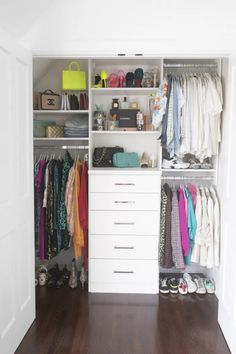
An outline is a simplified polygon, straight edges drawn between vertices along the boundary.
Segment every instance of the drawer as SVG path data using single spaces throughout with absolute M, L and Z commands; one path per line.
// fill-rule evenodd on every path
M 156 294 L 158 291 L 158 261 L 146 260 L 141 261 L 139 260 L 110 260 L 90 259 L 89 264 L 89 291 L 92 292 L 131 293 L 137 293 Z
M 93 211 L 93 210 L 89 212 L 89 230 L 90 234 L 111 235 L 159 235 L 159 211 Z
M 134 210 L 153 210 L 160 211 L 160 195 L 156 193 L 149 194 L 141 193 L 90 193 L 89 198 L 89 209 L 92 210 Z
M 158 259 L 158 236 L 129 236 L 125 235 L 121 236 L 114 236 L 106 235 L 108 236 L 98 235 L 91 235 L 89 242 L 89 254 L 90 258 L 121 259 L 146 259 L 153 260 Z
M 125 175 L 89 175 L 89 189 L 90 193 L 97 192 L 134 193 L 160 193 L 160 175 L 129 175 L 123 174 Z

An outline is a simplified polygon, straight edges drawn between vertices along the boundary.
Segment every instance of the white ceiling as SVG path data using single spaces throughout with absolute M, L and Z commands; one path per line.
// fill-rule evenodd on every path
M 33 26 L 54 4 L 55 0 L 37 0 L 0 0 L 0 27 L 18 39 L 25 35 Z M 60 3 L 60 0 L 56 2 Z

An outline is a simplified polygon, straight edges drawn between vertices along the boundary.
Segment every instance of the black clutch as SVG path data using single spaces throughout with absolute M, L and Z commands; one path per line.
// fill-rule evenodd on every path
M 124 152 L 124 150 L 122 147 L 116 146 L 114 147 L 98 147 L 94 149 L 93 156 L 93 167 L 113 167 L 113 154 L 117 153 L 118 152 Z

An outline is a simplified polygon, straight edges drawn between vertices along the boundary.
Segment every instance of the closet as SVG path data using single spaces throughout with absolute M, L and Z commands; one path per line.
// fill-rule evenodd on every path
M 218 171 L 218 141 L 214 141 L 215 147 L 210 159 L 210 163 L 202 168 L 203 157 L 197 165 L 177 168 L 163 166 L 169 147 L 163 141 L 163 126 L 160 121 L 153 125 L 151 108 L 159 86 L 171 79 L 173 84 L 175 78 L 182 86 L 185 85 L 186 95 L 188 89 L 188 102 L 184 104 L 192 115 L 195 97 L 203 89 L 206 82 L 221 77 L 222 59 L 214 58 L 145 58 L 141 57 L 131 58 L 116 57 L 110 58 L 34 58 L 33 66 L 34 78 L 34 92 L 44 92 L 47 88 L 61 95 L 61 79 L 62 71 L 67 69 L 71 61 L 79 62 L 81 71 L 85 72 L 87 85 L 88 105 L 87 110 L 34 110 L 34 123 L 38 124 L 43 120 L 58 125 L 65 125 L 72 116 L 75 121 L 87 120 L 88 136 L 78 137 L 34 137 L 34 147 L 36 156 L 46 150 L 48 154 L 57 154 L 60 148 L 72 147 L 71 153 L 77 149 L 80 157 L 88 159 L 89 177 L 89 253 L 88 292 L 148 293 L 157 294 L 159 290 L 159 273 L 177 271 L 174 267 L 164 268 L 159 263 L 160 220 L 161 206 L 161 187 L 165 182 L 173 185 L 193 183 L 207 185 L 217 185 Z M 120 146 L 127 152 L 137 152 L 140 161 L 144 152 L 155 159 L 155 166 L 144 168 L 95 167 L 93 163 L 93 153 L 96 148 Z M 114 99 L 121 105 L 124 97 L 130 108 L 135 104 L 147 120 L 145 130 L 121 128 L 112 125 L 111 115 Z M 126 88 L 122 83 L 113 88 L 105 85 L 97 85 L 97 75 L 105 71 L 108 78 L 117 74 L 124 77 L 126 73 L 134 72 L 141 67 L 144 73 L 149 73 L 151 80 L 146 82 L 141 88 L 134 84 Z M 213 274 L 217 283 L 218 269 L 213 266 L 211 270 L 189 261 L 187 267 L 177 272 L 202 273 L 206 275 Z M 103 121 L 98 128 L 97 112 L 102 113 Z M 194 126 L 190 126 L 191 140 L 195 139 Z M 216 129 L 220 130 L 221 116 L 221 109 Z M 82 91 L 69 91 L 79 97 Z M 202 132 L 206 130 L 205 122 L 207 118 L 202 123 Z M 183 124 L 188 124 L 187 112 Z M 195 100 L 203 100 L 202 95 Z M 167 125 L 167 135 L 171 131 Z M 185 153 L 192 152 L 187 147 Z M 190 84 L 194 85 L 195 92 Z M 208 129 L 212 132 L 212 126 Z
M 171 56 L 89 57 L 72 56 L 66 53 L 62 56 L 41 55 L 33 57 L 33 86 L 31 79 L 31 56 L 14 45 L 8 46 L 9 38 L 2 44 L 5 49 L 1 51 L 1 74 L 3 78 L 1 86 L 1 96 L 5 104 L 3 113 L 8 119 L 4 120 L 1 138 L 2 150 L 7 153 L 2 155 L 1 211 L 2 219 L 1 256 L 3 266 L 4 282 L 6 290 L 1 297 L 1 303 L 11 303 L 5 310 L 2 325 L 2 335 L 5 352 L 9 352 L 14 344 L 14 351 L 35 317 L 33 249 L 33 219 L 33 161 L 39 159 L 41 155 L 63 159 L 65 151 L 68 151 L 73 159 L 88 160 L 89 176 L 89 225 L 88 232 L 89 254 L 88 291 L 155 294 L 159 294 L 159 273 L 164 271 L 159 264 L 161 185 L 166 182 L 177 186 L 189 183 L 215 185 L 220 204 L 221 220 L 220 266 L 209 270 L 192 264 L 187 267 L 187 271 L 213 276 L 216 283 L 216 294 L 219 299 L 219 322 L 230 345 L 234 349 L 233 334 L 232 308 L 235 304 L 235 285 L 231 276 L 234 265 L 234 208 L 233 210 L 235 167 L 233 163 L 235 152 L 235 141 L 233 133 L 235 129 L 235 107 L 234 102 L 236 83 L 236 61 L 225 56 L 193 57 L 172 54 Z M 221 124 L 222 139 L 220 144 L 218 157 L 212 159 L 212 169 L 184 169 L 162 168 L 163 155 L 159 130 L 95 130 L 95 111 L 100 105 L 107 116 L 112 106 L 112 99 L 119 99 L 121 103 L 126 96 L 129 103 L 139 103 L 140 109 L 146 116 L 150 115 L 150 94 L 156 94 L 157 87 L 145 87 L 95 88 L 95 75 L 105 69 L 110 74 L 118 71 L 131 72 L 138 68 L 142 68 L 146 71 L 157 70 L 157 82 L 161 82 L 168 72 L 179 74 L 186 71 L 194 74 L 202 71 L 217 72 L 222 78 L 224 102 Z M 78 61 L 87 78 L 88 109 L 61 111 L 33 110 L 31 92 L 49 89 L 61 94 L 61 71 L 67 67 L 71 61 Z M 142 168 L 105 168 L 93 166 L 93 149 L 106 146 L 122 146 L 126 152 L 137 152 L 140 159 L 144 151 L 154 156 L 154 167 Z M 33 137 L 33 121 L 45 121 L 62 126 L 70 119 L 79 120 L 79 116 L 88 119 L 88 136 Z M 12 107 L 12 92 L 16 98 L 16 106 Z M 25 275 L 26 286 L 22 286 L 22 271 Z M 69 251 L 67 260 L 71 261 L 73 253 Z M 63 254 L 60 266 L 63 266 L 65 259 Z M 83 134 L 87 129 L 82 127 Z M 15 343 L 10 339 L 15 338 Z

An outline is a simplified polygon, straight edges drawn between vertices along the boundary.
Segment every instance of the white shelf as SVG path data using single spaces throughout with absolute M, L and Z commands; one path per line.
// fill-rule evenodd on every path
M 123 87 L 125 88 L 91 88 L 91 92 L 96 95 L 110 95 L 114 94 L 121 95 L 127 94 L 132 95 L 148 95 L 156 92 L 157 88 L 137 88 L 133 87 L 129 88 Z
M 158 131 L 134 131 L 118 130 L 112 130 L 110 131 L 91 131 L 91 133 L 96 135 L 105 134 L 125 134 L 129 134 L 146 135 L 160 135 L 160 132 Z
M 151 174 L 160 175 L 161 173 L 161 171 L 159 169 L 155 168 L 140 168 L 142 167 L 134 168 L 118 168 L 116 167 L 104 168 L 93 167 L 89 169 L 89 174 L 108 174 L 106 173 L 115 174 Z
M 87 114 L 90 112 L 87 110 L 34 110 L 33 113 L 39 115 L 60 115 L 83 114 Z
M 174 173 L 178 172 L 185 173 L 201 173 L 199 174 L 204 173 L 214 173 L 217 171 L 214 169 L 193 169 L 187 168 L 189 169 L 161 169 L 162 173 L 168 172 L 169 173 Z
M 88 141 L 89 138 L 88 137 L 86 138 L 69 138 L 65 137 L 57 138 L 46 138 L 48 137 L 42 138 L 36 138 L 35 136 L 34 141 Z

